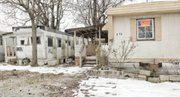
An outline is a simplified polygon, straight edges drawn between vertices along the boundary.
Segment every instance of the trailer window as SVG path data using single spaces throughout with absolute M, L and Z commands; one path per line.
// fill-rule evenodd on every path
M 69 46 L 72 44 L 70 43 L 72 42 L 68 41 Z
M 137 39 L 140 40 L 154 39 L 154 24 L 155 26 L 154 22 L 154 18 L 149 18 L 145 19 L 138 19 L 137 22 Z
M 53 38 L 52 37 L 48 37 L 48 47 L 52 47 L 53 45 Z
M 25 45 L 25 40 L 22 40 L 20 41 L 21 45 Z
M 0 37 L 0 45 L 3 45 L 3 40 L 1 36 Z
M 58 39 L 58 47 L 61 47 L 61 39 Z
M 41 39 L 38 35 L 37 40 L 37 44 L 41 44 Z M 33 44 L 33 40 L 31 36 L 31 41 Z

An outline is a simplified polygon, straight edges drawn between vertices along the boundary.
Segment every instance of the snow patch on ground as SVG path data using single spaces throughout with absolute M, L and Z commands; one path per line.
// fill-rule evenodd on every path
M 72 74 L 77 74 L 85 72 L 87 69 L 91 69 L 89 68 L 81 68 L 77 66 L 73 67 L 44 67 L 46 66 L 42 67 L 38 67 L 24 66 L 18 66 L 8 65 L 4 65 L 0 64 L 0 71 L 10 71 L 14 70 L 27 71 L 33 72 L 44 73 L 48 73 L 57 74 L 61 73 Z
M 90 78 L 87 80 L 85 80 L 80 83 L 79 88 L 74 95 L 77 95 L 74 97 L 180 97 L 180 83 L 172 83 L 168 82 L 162 83 L 152 83 L 144 81 L 129 79 L 119 79 L 101 78 Z

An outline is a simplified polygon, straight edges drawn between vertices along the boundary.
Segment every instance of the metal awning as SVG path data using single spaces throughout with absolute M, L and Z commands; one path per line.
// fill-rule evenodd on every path
M 90 37 L 94 37 L 98 34 L 99 30 L 99 27 L 103 28 L 102 27 L 105 25 L 103 24 L 98 24 L 100 25 L 90 26 L 82 27 L 67 29 L 65 31 L 66 33 L 74 35 L 75 32 L 77 34 L 75 35 L 79 37 L 82 36 L 86 38 Z M 101 34 L 103 32 L 102 30 Z
M 9 34 L 13 34 L 13 32 L 3 32 L 1 33 L 0 31 L 0 36 L 9 35 Z

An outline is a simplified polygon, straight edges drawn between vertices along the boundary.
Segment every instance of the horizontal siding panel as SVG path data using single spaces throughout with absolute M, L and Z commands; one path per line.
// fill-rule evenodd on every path
M 153 12 L 166 13 L 176 12 L 180 13 L 180 1 L 172 2 L 173 1 L 169 2 L 152 2 L 148 3 L 134 4 L 130 5 L 122 6 L 118 8 L 112 8 L 108 10 L 107 14 L 110 15 L 123 15 L 137 13 L 149 13 Z

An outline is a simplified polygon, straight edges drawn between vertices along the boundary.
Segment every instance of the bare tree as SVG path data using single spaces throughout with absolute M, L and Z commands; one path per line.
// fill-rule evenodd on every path
M 37 27 L 39 21 L 39 17 L 41 13 L 39 9 L 38 11 L 39 7 L 39 6 L 36 5 L 40 3 L 36 1 L 39 1 L 37 0 L 1 0 L 2 3 L 12 6 L 14 8 L 16 8 L 28 14 L 29 17 L 32 25 L 32 37 L 33 41 L 32 46 L 32 59 L 31 64 L 32 66 L 36 66 L 38 65 L 37 58 L 37 41 L 36 37 L 37 31 L 36 27 Z
M 125 41 L 127 40 L 122 40 L 118 48 L 114 49 L 110 48 L 112 49 L 109 49 L 109 50 L 117 63 L 118 63 L 118 66 L 122 65 L 124 63 L 128 60 L 128 58 L 133 52 L 136 47 L 136 45 L 129 40 Z
M 42 14 L 41 14 L 39 22 L 44 25 L 48 27 L 52 30 L 59 30 L 60 28 L 61 21 L 63 17 L 64 13 L 64 12 L 66 9 L 67 2 L 63 2 L 62 0 L 39 0 L 40 3 L 36 5 L 40 6 L 39 7 L 39 11 L 40 10 Z
M 125 0 L 76 0 L 76 2 L 72 5 L 74 5 L 73 14 L 76 13 L 75 16 L 76 17 L 75 20 L 76 22 L 81 23 L 87 26 L 92 25 L 104 24 L 107 18 L 106 13 L 105 15 L 106 10 L 110 7 L 114 7 L 118 5 L 124 1 Z
M 61 21 L 63 17 L 64 13 L 64 12 L 68 7 L 67 8 L 68 2 L 60 0 L 35 0 L 35 6 L 37 6 L 36 12 L 39 11 L 40 13 L 38 17 L 39 17 L 39 24 L 45 25 L 47 27 L 52 30 L 59 30 L 60 28 Z M 30 19 L 31 18 L 26 15 L 27 13 L 26 11 L 22 11 L 21 8 L 20 11 L 16 9 L 19 9 L 19 8 L 12 6 L 12 4 L 8 4 L 9 6 L 8 5 L 9 10 L 5 9 L 4 11 L 2 8 L 1 12 L 2 10 L 7 16 L 6 20 L 13 19 L 14 23 L 13 21 L 13 24 L 11 20 L 11 25 L 15 24 L 18 25 L 16 24 L 22 25 L 26 25 L 26 23 L 29 23 Z M 5 2 L 3 3 L 7 4 L 7 2 L 18 1 L 16 0 L 7 0 L 9 1 L 4 0 Z M 23 14 L 24 17 L 20 17 L 16 16 L 19 14 Z M 25 1 L 27 0 L 23 1 L 23 2 L 27 2 Z
M 10 11 L 7 13 L 16 14 L 17 9 L 18 10 L 22 12 L 27 14 L 28 16 L 28 18 L 24 21 L 24 25 L 25 24 L 30 21 L 30 22 L 32 26 L 32 37 L 33 41 L 32 46 L 32 59 L 31 64 L 32 66 L 36 66 L 38 65 L 37 58 L 37 40 L 36 36 L 37 32 L 37 26 L 38 24 L 42 24 L 48 27 L 52 30 L 59 30 L 60 26 L 61 20 L 63 17 L 64 12 L 65 8 L 64 9 L 63 4 L 62 0 L 0 0 L 1 3 L 9 6 L 14 9 Z M 18 17 L 15 16 L 17 15 L 11 15 L 9 16 L 13 16 L 13 18 L 18 20 L 19 21 Z

